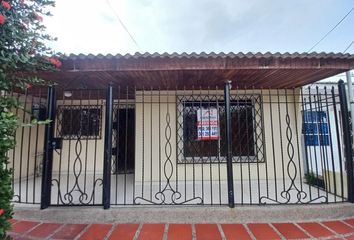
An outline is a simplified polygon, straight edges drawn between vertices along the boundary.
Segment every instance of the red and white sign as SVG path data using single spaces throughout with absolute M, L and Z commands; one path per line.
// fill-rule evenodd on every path
M 204 109 L 206 108 L 201 108 L 197 110 L 197 131 L 198 135 L 197 140 L 218 140 L 219 138 L 219 119 L 218 112 L 217 108 L 212 108 Z

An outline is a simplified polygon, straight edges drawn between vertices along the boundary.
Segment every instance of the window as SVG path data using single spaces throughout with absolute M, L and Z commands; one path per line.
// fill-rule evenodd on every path
M 101 107 L 86 105 L 74 105 L 70 106 L 58 106 L 58 129 L 59 137 L 66 139 L 94 139 L 101 138 L 101 115 L 102 111 Z
M 226 140 L 225 117 L 225 105 L 222 96 L 206 96 L 192 97 L 183 96 L 178 98 L 178 127 L 178 163 L 193 163 L 226 161 Z M 259 94 L 252 96 L 233 96 L 231 100 L 232 150 L 234 162 L 260 162 L 264 161 L 263 150 L 262 116 L 261 111 Z M 200 123 L 198 124 L 199 115 L 201 111 L 206 112 L 208 110 L 212 111 L 216 108 L 218 121 L 217 126 L 203 126 L 206 130 L 207 134 L 198 132 L 201 128 Z M 209 127 L 214 135 L 218 131 L 218 137 L 208 135 Z
M 305 140 L 305 146 L 329 146 L 329 135 L 327 117 L 326 112 L 322 111 L 304 111 L 304 115 L 303 132 Z

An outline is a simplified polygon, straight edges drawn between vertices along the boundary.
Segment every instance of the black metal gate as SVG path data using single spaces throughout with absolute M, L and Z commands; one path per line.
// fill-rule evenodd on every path
M 30 168 L 26 177 L 20 175 L 20 192 L 18 192 L 15 178 L 13 184 L 18 202 L 30 202 L 28 194 L 33 192 L 33 202 L 40 202 L 34 198 L 40 195 L 41 208 L 59 205 L 103 205 L 105 209 L 113 205 L 228 205 L 232 207 L 236 204 L 297 204 L 353 201 L 353 166 L 349 118 L 344 85 L 341 81 L 338 87 L 315 87 L 292 89 L 240 89 L 226 84 L 224 91 L 217 89 L 147 89 L 111 86 L 106 89 L 56 89 L 50 87 L 47 96 L 47 118 L 52 121 L 45 126 L 41 193 L 36 195 L 29 182 Z M 14 166 L 15 171 L 26 162 L 26 166 L 31 166 L 29 159 L 25 159 L 24 151 L 16 149 L 9 154 L 10 160 L 22 153 L 21 164 L 10 162 L 8 166 Z M 41 141 L 37 135 L 36 152 Z M 23 139 L 32 139 L 22 132 Z M 26 143 L 21 140 L 21 150 Z M 24 188 L 27 196 L 22 197 Z M 45 101 L 40 96 L 40 104 Z M 28 183 L 22 184 L 25 177 Z
M 46 129 L 46 161 L 44 165 L 45 173 L 43 176 L 42 199 L 42 208 L 52 205 L 102 205 L 103 164 L 104 142 L 104 122 L 103 122 L 105 110 L 104 105 L 104 100 L 106 95 L 105 91 L 84 89 L 78 90 L 62 89 L 58 89 L 56 95 L 54 87 L 50 87 L 48 94 L 48 115 L 51 122 Z

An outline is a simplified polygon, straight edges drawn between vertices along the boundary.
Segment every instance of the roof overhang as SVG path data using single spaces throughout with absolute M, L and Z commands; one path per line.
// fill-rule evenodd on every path
M 290 88 L 302 86 L 349 70 L 354 68 L 354 55 L 347 54 L 321 53 L 283 53 L 264 53 L 249 53 L 245 54 L 241 53 L 198 54 L 194 53 L 190 54 L 138 54 L 131 55 L 71 55 L 61 59 L 63 64 L 59 72 L 44 72 L 40 74 L 43 78 L 57 82 L 62 88 L 105 88 L 109 82 L 122 86 L 136 86 L 137 88 L 170 89 L 217 87 L 222 87 L 225 80 L 231 80 L 234 86 L 242 88 Z

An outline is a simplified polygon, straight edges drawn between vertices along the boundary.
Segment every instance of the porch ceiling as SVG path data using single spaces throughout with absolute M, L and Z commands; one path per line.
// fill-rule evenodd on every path
M 242 88 L 289 88 L 302 86 L 349 70 L 354 68 L 354 55 L 338 53 L 291 53 L 264 53 L 249 53 L 245 54 L 241 53 L 217 54 L 213 53 L 171 54 L 141 54 L 137 53 L 133 55 L 72 55 L 62 58 L 63 65 L 60 72 L 45 72 L 40 74 L 43 78 L 57 82 L 61 87 L 73 89 L 78 88 L 105 88 L 109 82 L 122 86 L 134 86 L 138 88 L 171 89 L 216 87 L 222 87 L 225 80 L 231 80 L 234 86 Z

